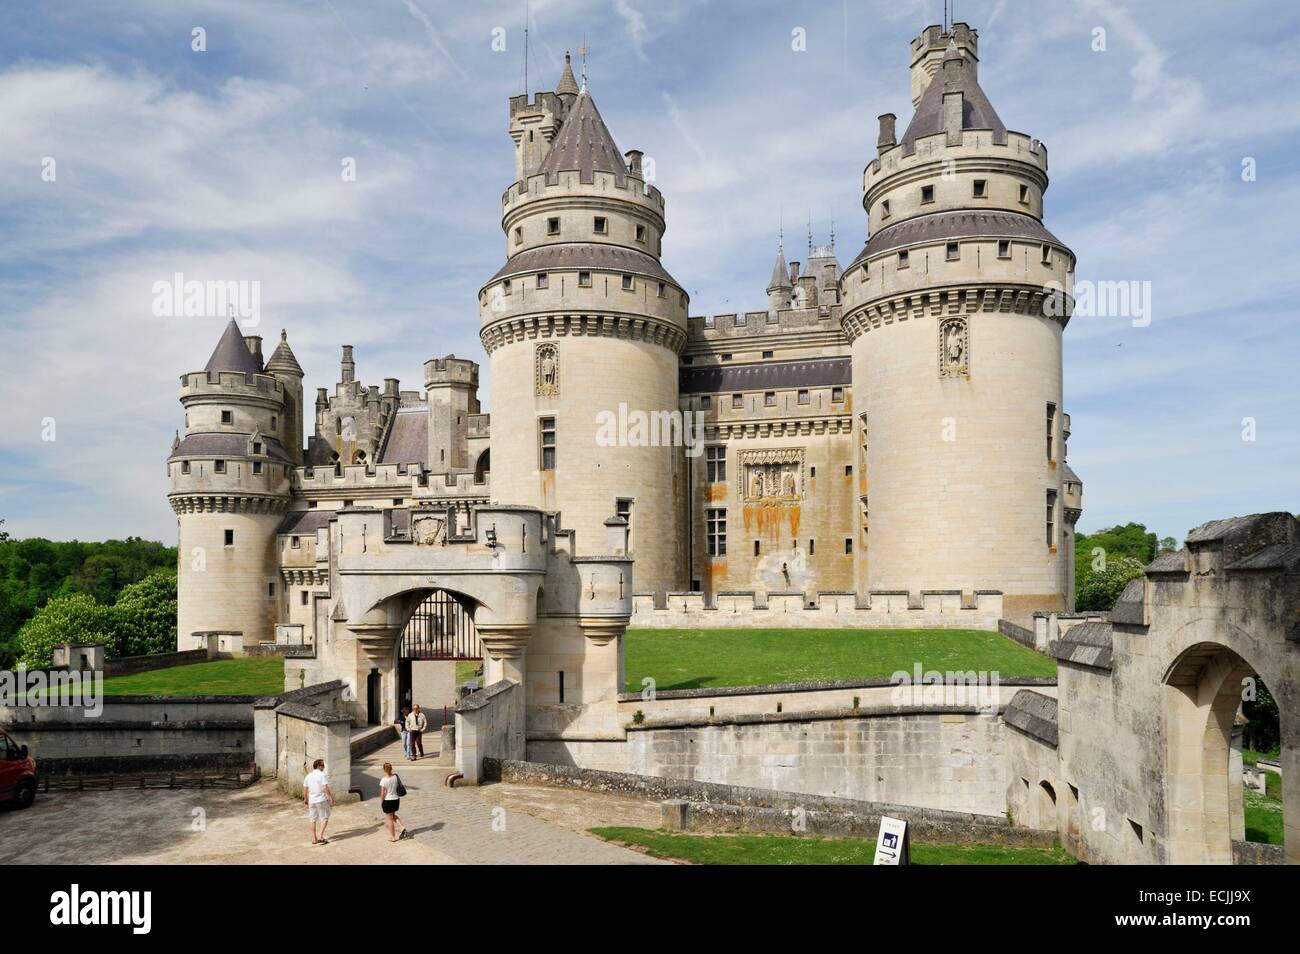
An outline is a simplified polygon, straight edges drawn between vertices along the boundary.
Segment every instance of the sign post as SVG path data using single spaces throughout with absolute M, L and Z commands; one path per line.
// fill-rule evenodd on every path
M 873 865 L 891 865 L 910 864 L 910 841 L 906 821 L 886 816 L 881 816 L 876 850 Z

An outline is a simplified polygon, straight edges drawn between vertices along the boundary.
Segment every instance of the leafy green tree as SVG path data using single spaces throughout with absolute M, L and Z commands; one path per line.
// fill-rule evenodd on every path
M 51 666 L 54 645 L 64 642 L 100 642 L 111 645 L 113 630 L 112 608 L 98 603 L 85 593 L 51 599 L 22 627 L 17 636 L 20 661 L 31 668 Z
M 108 649 L 110 655 L 121 656 L 141 655 L 175 651 L 177 636 L 177 578 L 175 570 L 159 570 L 138 582 L 125 586 L 113 607 L 112 620 L 114 629 L 113 640 Z
M 1104 612 L 1113 609 L 1116 601 L 1129 582 L 1143 575 L 1146 563 L 1125 554 L 1107 558 L 1103 569 L 1094 571 L 1090 568 L 1081 580 L 1077 579 L 1076 598 L 1076 608 L 1080 611 Z
M 1243 730 L 1243 743 L 1246 748 L 1260 752 L 1272 754 L 1280 749 L 1280 714 L 1277 701 L 1262 680 L 1255 679 L 1255 699 L 1243 702 L 1242 713 L 1248 721 Z
M 1178 541 L 1173 537 L 1163 537 L 1159 543 L 1159 553 L 1163 554 L 1177 551 L 1179 547 Z

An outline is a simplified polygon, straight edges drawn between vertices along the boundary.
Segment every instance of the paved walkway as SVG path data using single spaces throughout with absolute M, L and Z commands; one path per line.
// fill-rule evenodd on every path
M 432 757 L 413 763 L 405 761 L 398 743 L 355 762 L 352 783 L 361 786 L 367 798 L 336 805 L 327 833 L 330 844 L 311 847 L 309 825 L 302 802 L 283 795 L 271 780 L 237 791 L 161 790 L 40 794 L 34 807 L 23 812 L 0 810 L 0 863 L 102 864 L 125 863 L 210 864 L 634 864 L 661 863 L 640 853 L 598 840 L 584 829 L 605 825 L 658 826 L 658 807 L 652 803 L 588 793 L 511 784 L 447 789 L 442 782 L 451 769 L 438 767 Z M 399 813 L 414 838 L 389 843 L 377 797 L 377 783 L 384 760 L 392 761 L 409 791 Z M 335 779 L 335 794 L 341 796 L 348 786 Z

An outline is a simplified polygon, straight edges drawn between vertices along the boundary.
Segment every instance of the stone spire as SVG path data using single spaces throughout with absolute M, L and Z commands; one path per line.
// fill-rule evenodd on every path
M 282 329 L 280 342 L 270 358 L 266 364 L 266 371 L 271 372 L 278 372 L 295 374 L 300 377 L 304 375 L 303 370 L 287 341 L 287 332 Z
M 571 65 L 571 54 L 566 50 L 563 70 L 555 91 L 558 96 L 578 96 L 579 90 Z
M 788 289 L 792 287 L 789 276 L 789 269 L 784 256 L 783 246 L 778 246 L 778 253 L 767 291 L 770 293 L 778 289 Z

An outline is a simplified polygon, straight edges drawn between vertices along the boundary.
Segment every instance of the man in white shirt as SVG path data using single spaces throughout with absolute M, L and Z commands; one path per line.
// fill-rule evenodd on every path
M 407 715 L 406 724 L 409 733 L 408 752 L 408 759 L 414 760 L 425 754 L 423 749 L 422 736 L 427 727 L 427 719 L 418 704 L 414 704 L 411 713 Z
M 317 759 L 313 764 L 313 770 L 303 780 L 304 802 L 307 806 L 312 827 L 312 845 L 326 844 L 325 832 L 330 816 L 330 809 L 336 802 L 328 783 L 328 777 L 324 771 L 325 763 L 323 759 Z M 320 831 L 317 835 L 317 821 L 321 822 Z

